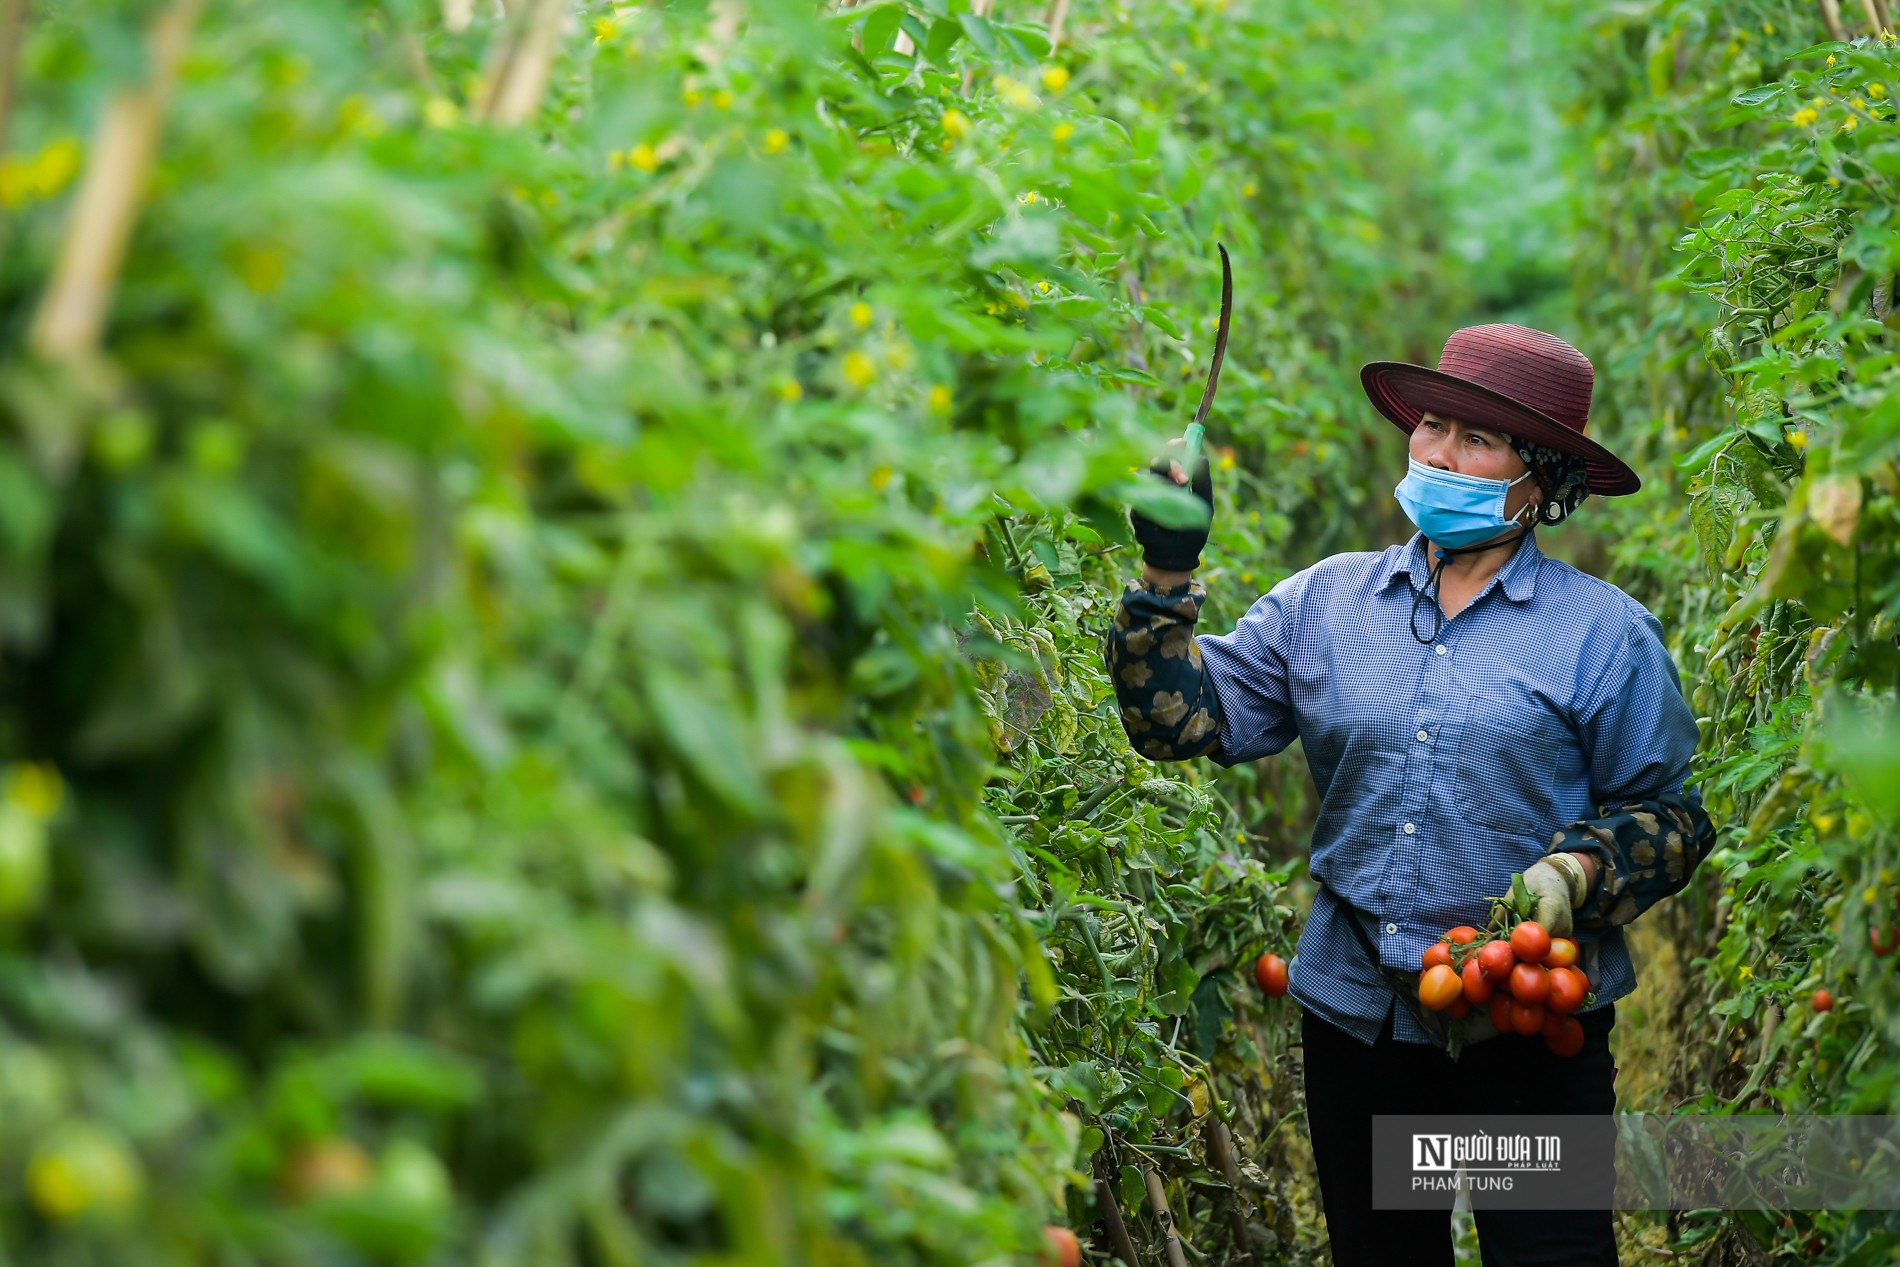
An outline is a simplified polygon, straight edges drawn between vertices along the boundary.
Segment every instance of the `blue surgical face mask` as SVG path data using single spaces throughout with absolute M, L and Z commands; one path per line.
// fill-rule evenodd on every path
M 1410 458 L 1408 475 L 1394 488 L 1396 498 L 1410 518 L 1433 544 L 1450 549 L 1480 543 L 1517 524 L 1502 514 L 1509 489 L 1530 476 L 1529 470 L 1515 480 L 1506 481 L 1465 475 L 1424 465 Z

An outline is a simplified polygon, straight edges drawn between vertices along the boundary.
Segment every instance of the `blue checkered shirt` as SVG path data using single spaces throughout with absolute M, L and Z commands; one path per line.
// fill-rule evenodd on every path
M 1382 552 L 1341 553 L 1295 573 L 1256 601 L 1231 634 L 1196 638 L 1208 681 L 1218 698 L 1218 743 L 1207 755 L 1226 767 L 1268 756 L 1301 739 L 1321 803 L 1311 843 L 1310 872 L 1322 882 L 1290 968 L 1290 991 L 1304 1007 L 1371 1044 L 1396 998 L 1344 921 L 1358 919 L 1386 967 L 1416 972 L 1423 950 L 1451 926 L 1485 923 L 1489 897 L 1547 852 L 1556 829 L 1617 803 L 1682 792 L 1699 734 L 1656 617 L 1618 588 L 1541 553 L 1532 532 L 1472 601 L 1444 624 L 1433 645 L 1421 645 L 1409 628 L 1415 597 L 1427 584 L 1430 568 L 1423 532 Z M 1600 1008 L 1633 991 L 1636 977 L 1620 926 L 1577 933 Z M 1423 1043 L 1428 1037 L 1406 1007 L 1393 1019 L 1396 1039 Z M 1432 601 L 1419 608 L 1420 634 L 1431 632 Z

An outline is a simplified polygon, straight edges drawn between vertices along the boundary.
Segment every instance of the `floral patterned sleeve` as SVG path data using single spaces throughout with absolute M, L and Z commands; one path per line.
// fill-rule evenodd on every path
M 1129 740 L 1137 753 L 1155 760 L 1183 760 L 1207 754 L 1218 745 L 1221 717 L 1220 703 L 1206 672 L 1193 630 L 1207 593 L 1196 580 L 1164 591 L 1138 578 L 1127 584 L 1104 646 L 1104 655 Z
M 1569 851 L 1589 854 L 1597 861 L 1597 879 L 1584 903 L 1574 914 L 1580 930 L 1628 924 L 1646 909 L 1685 887 L 1693 870 L 1712 849 L 1717 834 L 1697 792 L 1683 794 L 1662 794 L 1660 798 L 1599 807 L 1601 817 L 1573 822 L 1555 832 L 1547 852 Z

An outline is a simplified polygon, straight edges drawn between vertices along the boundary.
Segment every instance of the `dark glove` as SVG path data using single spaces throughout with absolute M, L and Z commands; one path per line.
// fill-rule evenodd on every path
M 1209 538 L 1213 508 L 1211 473 L 1208 459 L 1203 455 L 1198 462 L 1189 488 L 1207 507 L 1208 521 L 1197 527 L 1167 528 L 1131 508 L 1130 521 L 1133 534 L 1142 547 L 1144 561 L 1162 571 L 1191 571 L 1199 566 L 1201 553 Z M 1150 465 L 1150 472 L 1175 487 L 1170 471 L 1171 459 L 1163 456 Z

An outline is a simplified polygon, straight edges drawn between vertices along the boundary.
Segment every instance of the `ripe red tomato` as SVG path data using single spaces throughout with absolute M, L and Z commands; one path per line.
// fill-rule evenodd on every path
M 1519 963 L 1512 971 L 1508 980 L 1509 990 L 1516 1001 L 1529 1004 L 1542 1004 L 1549 993 L 1549 971 L 1538 965 L 1530 963 Z
M 1827 989 L 1816 989 L 1811 996 L 1811 1007 L 1816 1013 L 1830 1012 L 1834 1006 L 1834 998 Z
M 1470 926 L 1458 926 L 1449 930 L 1444 936 L 1444 940 L 1455 945 L 1467 945 L 1475 941 L 1478 935 L 1476 929 Z
M 1580 970 L 1573 967 L 1559 967 L 1548 971 L 1548 991 L 1545 1003 L 1547 1009 L 1553 1013 L 1567 1015 L 1575 1012 L 1581 1008 L 1589 991 L 1587 979 Z
M 1573 966 L 1577 961 L 1579 953 L 1577 944 L 1569 938 L 1552 938 L 1551 948 L 1542 961 L 1545 967 L 1552 968 Z
M 1435 964 L 1424 972 L 1420 978 L 1419 997 L 1422 1004 L 1429 1009 L 1435 1011 L 1445 1011 L 1462 993 L 1462 981 L 1456 972 L 1447 964 Z
M 1056 1267 L 1081 1267 L 1081 1250 L 1076 1235 L 1068 1228 L 1049 1224 L 1043 1230 L 1048 1252 L 1044 1255 L 1045 1261 Z
M 1478 955 L 1478 961 L 1485 976 L 1495 982 L 1502 983 L 1508 978 L 1516 962 L 1516 957 L 1510 944 L 1504 941 L 1492 941 L 1481 948 Z
M 1461 975 L 1464 987 L 1464 997 L 1474 1004 L 1485 1004 L 1490 1001 L 1496 989 L 1495 983 L 1484 975 L 1481 963 L 1476 959 L 1467 960 Z
M 1510 1005 L 1511 1028 L 1520 1035 L 1529 1036 L 1537 1033 L 1543 1024 L 1545 1014 L 1545 1010 L 1541 1004 L 1520 1002 L 1514 999 Z
M 1880 930 L 1870 927 L 1868 933 L 1870 947 L 1875 957 L 1884 957 L 1900 946 L 1900 927 L 1891 927 L 1885 930 L 1884 938 Z
M 1509 1033 L 1513 1031 L 1511 1012 L 1512 1002 L 1507 992 L 1498 992 L 1489 1004 L 1489 1016 L 1494 1028 L 1500 1033 Z
M 1510 935 L 1510 947 L 1517 958 L 1525 963 L 1537 964 L 1542 962 L 1551 949 L 1551 939 L 1546 930 L 1534 921 L 1526 920 L 1517 925 Z
M 1446 1010 L 1446 1015 L 1453 1019 L 1464 1019 L 1469 1015 L 1472 1009 L 1472 1005 L 1464 995 L 1460 993 Z
M 1441 941 L 1426 948 L 1422 955 L 1421 970 L 1428 970 L 1434 966 L 1441 964 L 1449 966 L 1451 962 L 1451 953 L 1449 945 Z
M 1286 963 L 1276 954 L 1268 952 L 1260 956 L 1256 963 L 1255 970 L 1256 979 L 1260 987 L 1268 996 L 1279 997 L 1287 994 L 1288 984 L 1288 971 Z
M 1547 1018 L 1543 1027 L 1544 1036 L 1548 1048 L 1558 1056 L 1567 1057 L 1574 1056 L 1582 1047 L 1585 1036 L 1580 1022 L 1573 1016 L 1553 1016 Z

